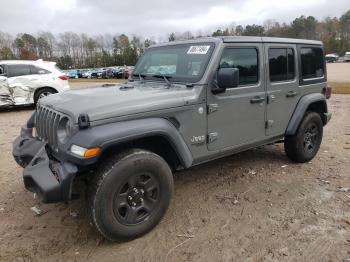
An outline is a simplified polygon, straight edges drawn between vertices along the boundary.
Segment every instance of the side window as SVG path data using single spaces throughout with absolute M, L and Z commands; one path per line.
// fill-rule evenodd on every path
M 6 73 L 5 70 L 5 65 L 0 65 L 0 75 L 2 75 Z
M 33 74 L 49 74 L 50 72 L 48 70 L 44 69 L 41 68 L 36 66 L 30 65 L 30 73 Z
M 290 80 L 294 79 L 295 75 L 295 69 L 294 50 L 291 48 L 270 48 L 268 52 L 269 60 L 269 67 L 270 81 L 273 82 L 283 81 Z
M 219 68 L 239 68 L 239 84 L 240 86 L 256 84 L 259 80 L 258 56 L 258 52 L 256 48 L 228 48 L 224 50 L 221 58 Z
M 302 47 L 301 50 L 301 63 L 302 79 L 304 79 L 319 78 L 324 76 L 324 66 L 323 55 L 323 51 L 321 48 L 315 47 Z
M 14 77 L 19 76 L 30 75 L 30 69 L 29 65 L 8 65 L 8 77 Z

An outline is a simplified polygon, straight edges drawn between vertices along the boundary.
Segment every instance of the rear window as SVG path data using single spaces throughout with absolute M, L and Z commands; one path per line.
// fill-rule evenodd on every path
M 323 51 L 321 48 L 315 47 L 302 47 L 301 50 L 301 63 L 302 75 L 302 79 L 305 79 L 320 78 L 324 76 L 324 60 Z
M 291 48 L 270 48 L 269 51 L 269 65 L 270 81 L 273 82 L 283 81 L 290 80 L 294 79 L 295 75 L 294 50 Z

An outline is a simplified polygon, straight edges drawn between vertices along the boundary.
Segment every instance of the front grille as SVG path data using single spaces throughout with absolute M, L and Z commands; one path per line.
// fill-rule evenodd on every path
M 35 124 L 37 135 L 39 139 L 48 143 L 48 144 L 53 150 L 57 151 L 58 147 L 57 130 L 60 119 L 65 116 L 65 115 L 61 113 L 43 106 L 38 105 L 36 111 Z

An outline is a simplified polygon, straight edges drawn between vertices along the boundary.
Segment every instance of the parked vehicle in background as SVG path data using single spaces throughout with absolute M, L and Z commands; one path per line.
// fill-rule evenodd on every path
M 122 67 L 117 67 L 114 72 L 114 77 L 118 78 L 119 79 L 123 78 L 123 74 L 124 70 Z
M 337 62 L 339 58 L 340 57 L 336 54 L 328 54 L 325 56 L 325 60 L 328 64 L 329 63 Z
M 97 70 L 97 76 L 98 78 L 102 78 L 102 75 L 105 70 L 106 72 L 106 69 L 105 68 L 101 68 Z
M 104 70 L 103 70 L 101 74 L 101 78 L 108 79 L 112 78 L 114 77 L 113 70 L 112 68 L 108 68 Z
M 103 68 L 91 69 L 78 69 L 64 70 L 64 74 L 65 73 L 67 77 L 72 78 L 121 78 L 126 79 L 132 75 L 133 66 L 116 66 L 114 67 Z
M 126 78 L 128 78 L 132 76 L 134 68 L 134 66 L 128 66 L 128 68 Z
M 344 56 L 344 62 L 350 62 L 350 52 L 346 52 Z
M 109 240 L 130 240 L 149 232 L 161 219 L 169 206 L 174 186 L 172 171 L 180 170 L 222 157 L 263 145 L 283 141 L 286 154 L 293 162 L 304 163 L 314 158 L 320 148 L 324 127 L 331 118 L 326 99 L 330 97 L 331 91 L 327 84 L 322 41 L 258 37 L 224 37 L 220 38 L 206 38 L 187 41 L 166 43 L 149 48 L 139 60 L 127 84 L 112 84 L 99 88 L 76 90 L 57 96 L 53 96 L 40 100 L 36 110 L 23 127 L 13 146 L 13 155 L 18 164 L 24 168 L 23 179 L 26 189 L 36 193 L 45 202 L 69 201 L 72 196 L 72 187 L 77 177 L 84 178 L 88 185 L 87 202 L 93 223 L 99 232 Z M 32 132 L 35 126 L 37 136 L 33 137 Z M 169 74 L 162 74 L 166 68 Z
M 86 75 L 89 70 L 90 69 L 82 69 L 80 70 L 81 76 L 81 78 L 87 78 L 87 76 Z
M 103 69 L 101 68 L 97 68 L 99 69 L 95 69 L 91 75 L 91 78 L 100 78 L 102 74 Z
M 82 70 L 79 69 L 78 68 L 77 73 L 78 78 L 82 78 Z
M 79 75 L 78 70 L 68 70 L 66 74 L 68 78 L 73 79 L 79 78 Z
M 122 66 L 124 67 L 120 67 L 116 74 L 116 77 L 120 79 L 127 79 L 132 75 L 132 71 L 134 67 L 132 66 Z
M 89 69 L 87 70 L 82 73 L 82 77 L 85 78 L 92 78 L 92 76 L 95 72 L 95 70 L 93 69 Z
M 58 93 L 69 90 L 68 77 L 60 70 L 56 67 L 56 63 L 39 60 L 34 61 L 24 60 L 4 60 L 0 62 L 1 79 L 0 92 L 0 106 L 11 106 L 24 105 L 36 103 L 40 99 L 51 94 Z

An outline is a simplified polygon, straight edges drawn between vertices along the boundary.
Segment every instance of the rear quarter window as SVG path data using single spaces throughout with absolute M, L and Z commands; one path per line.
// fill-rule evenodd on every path
M 301 67 L 302 79 L 304 80 L 324 77 L 324 57 L 322 48 L 316 47 L 302 47 L 300 50 L 301 63 Z
M 37 66 L 32 65 L 31 64 L 30 69 L 31 74 L 47 74 L 51 73 L 51 72 L 47 70 Z

